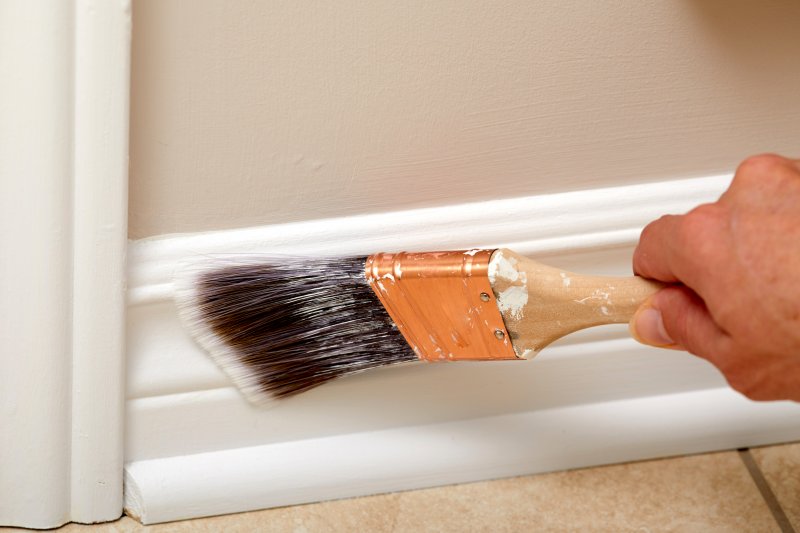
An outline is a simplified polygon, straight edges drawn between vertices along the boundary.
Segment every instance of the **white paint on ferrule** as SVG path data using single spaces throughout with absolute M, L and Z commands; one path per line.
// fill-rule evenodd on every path
M 497 304 L 500 311 L 514 319 L 519 320 L 523 317 L 524 308 L 528 302 L 527 274 L 517 269 L 518 261 L 513 257 L 505 257 L 502 250 L 497 250 L 493 255 L 489 263 L 488 274 L 490 282 L 494 288 L 498 281 L 513 284 L 497 294 Z
M 518 320 L 523 317 L 523 310 L 528 301 L 528 292 L 526 286 L 511 286 L 500 293 L 497 298 L 498 307 L 501 312 L 510 314 L 513 318 Z
M 535 356 L 535 351 L 531 349 L 526 348 L 524 349 L 519 349 L 516 347 L 514 347 L 515 352 L 517 356 L 521 359 L 526 359 L 526 360 L 530 359 L 534 354 Z
M 520 272 L 515 267 L 517 261 L 514 257 L 506 258 L 503 254 L 503 250 L 498 250 L 493 255 L 489 264 L 488 271 L 489 280 L 493 285 L 498 279 L 510 282 L 514 282 L 518 280 L 520 276 Z

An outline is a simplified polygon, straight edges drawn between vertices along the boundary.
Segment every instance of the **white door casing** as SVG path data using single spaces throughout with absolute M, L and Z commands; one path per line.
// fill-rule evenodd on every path
M 65 2 L 32 2 L 12 0 L 0 4 L 0 221 L 0 317 L 0 492 L 0 524 L 49 529 L 71 521 L 88 523 L 116 519 L 122 511 L 124 295 L 124 274 L 127 220 L 128 125 L 131 17 L 129 1 L 74 0 Z

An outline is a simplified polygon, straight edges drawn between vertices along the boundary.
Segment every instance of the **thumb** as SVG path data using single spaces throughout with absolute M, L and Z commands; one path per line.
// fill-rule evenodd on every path
M 641 343 L 653 346 L 687 351 L 707 359 L 713 359 L 729 341 L 728 335 L 715 323 L 702 299 L 690 289 L 684 286 L 672 286 L 663 289 L 646 301 L 636 312 L 630 323 L 630 329 L 633 337 Z

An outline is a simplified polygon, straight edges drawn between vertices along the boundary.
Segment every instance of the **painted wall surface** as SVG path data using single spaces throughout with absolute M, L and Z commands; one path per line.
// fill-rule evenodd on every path
M 134 0 L 130 198 L 130 236 L 136 238 L 165 233 L 209 230 L 577 189 L 712 174 L 731 170 L 745 155 L 766 150 L 800 155 L 800 4 L 795 0 L 697 0 L 596 2 L 592 0 L 504 1 L 473 3 L 456 0 L 397 2 L 264 2 L 208 0 Z

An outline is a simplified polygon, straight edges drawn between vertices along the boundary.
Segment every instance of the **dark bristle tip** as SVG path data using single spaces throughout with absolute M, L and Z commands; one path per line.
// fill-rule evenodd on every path
M 274 398 L 284 398 L 307 390 L 333 379 L 349 374 L 394 364 L 415 361 L 416 357 L 368 284 L 364 272 L 366 257 L 256 259 L 227 264 L 200 274 L 196 280 L 195 316 L 223 343 L 237 366 L 237 373 L 246 373 L 247 382 L 256 384 L 260 392 Z

